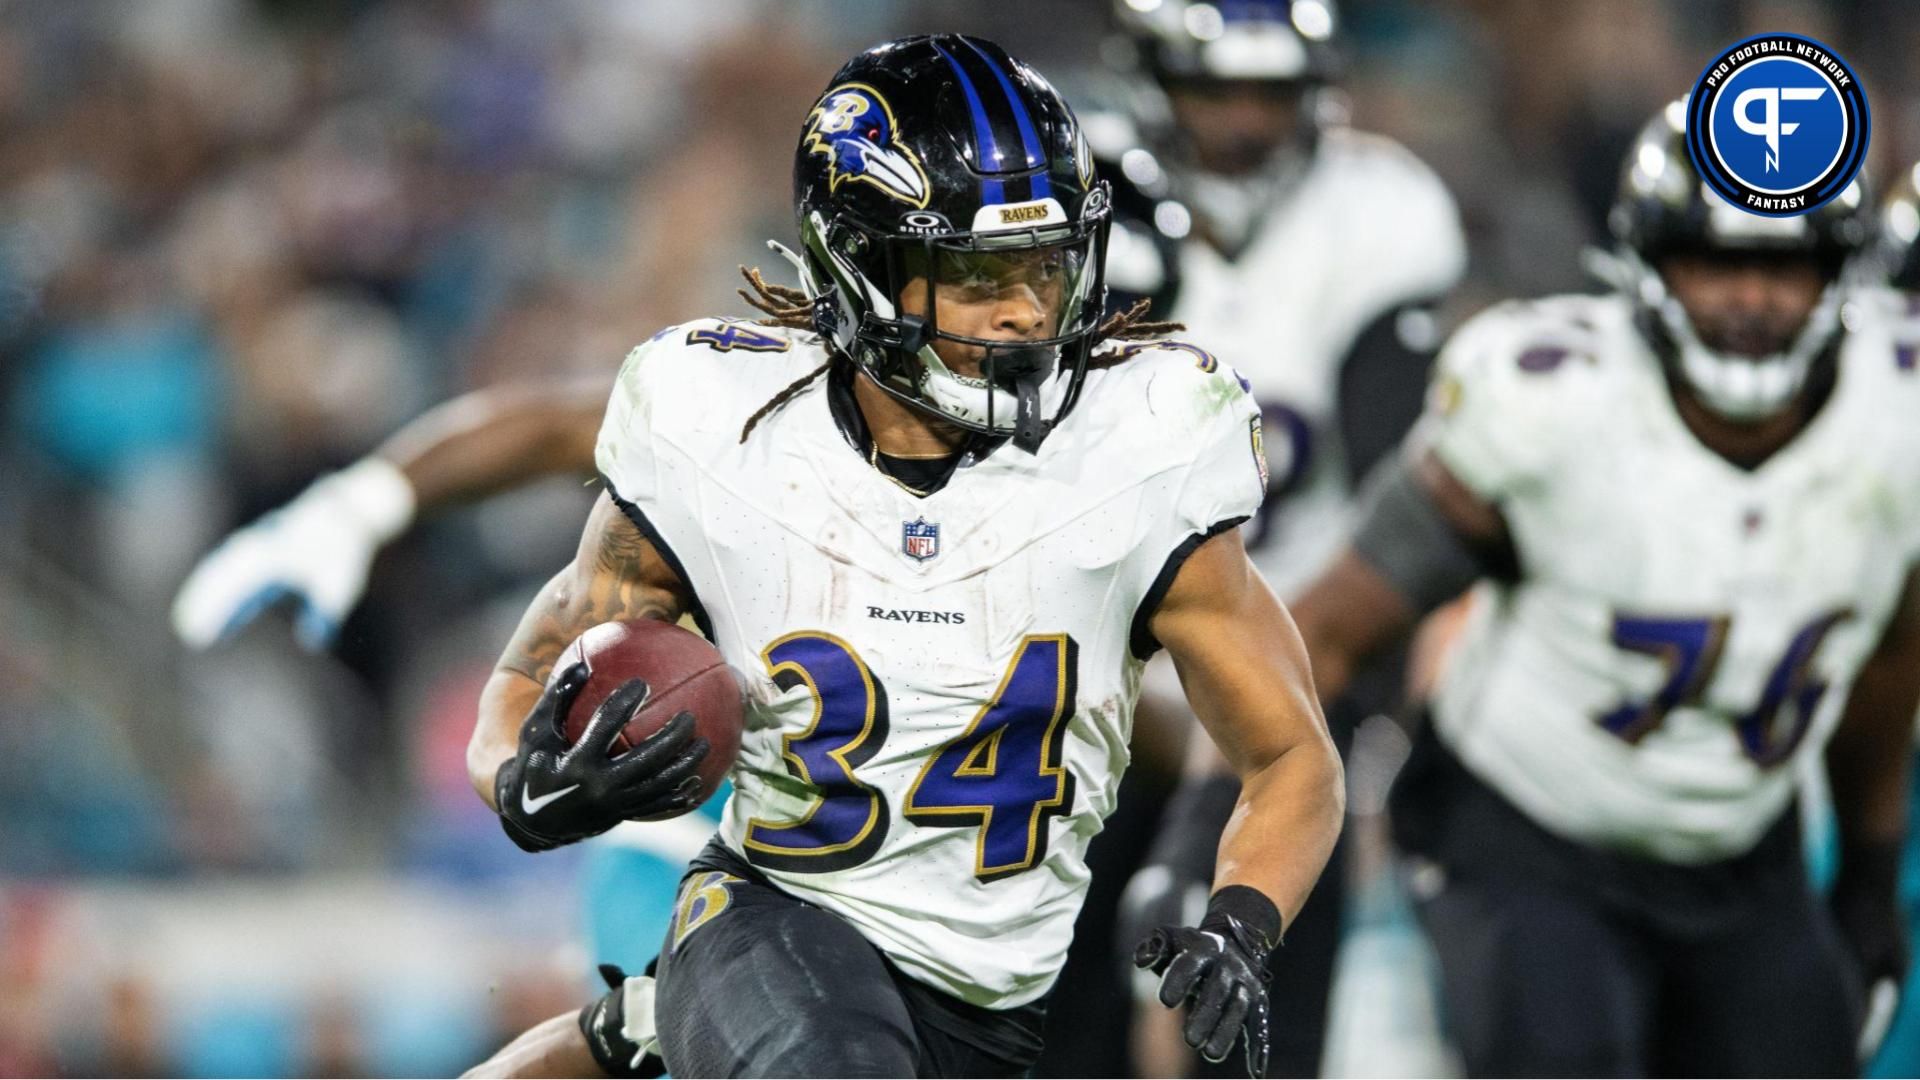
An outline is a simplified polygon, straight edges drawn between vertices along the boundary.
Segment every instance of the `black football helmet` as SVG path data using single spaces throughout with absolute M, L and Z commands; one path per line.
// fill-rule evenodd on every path
M 1207 238 L 1231 258 L 1249 243 L 1264 219 L 1305 176 L 1327 128 L 1344 122 L 1345 102 L 1332 87 L 1340 71 L 1339 15 L 1334 0 L 1113 0 L 1114 22 L 1123 35 L 1109 45 L 1110 62 L 1136 76 L 1127 97 L 1142 137 L 1177 174 L 1179 197 L 1205 219 Z M 1196 164 L 1195 135 L 1176 122 L 1173 98 L 1183 91 L 1209 96 L 1251 86 L 1269 94 L 1293 94 L 1300 104 L 1292 132 L 1273 143 L 1252 139 L 1241 153 L 1261 163 L 1249 172 L 1226 175 L 1209 172 Z
M 1332 80 L 1340 66 L 1336 43 L 1337 15 L 1333 0 L 1232 0 L 1217 3 L 1204 0 L 1115 0 L 1115 19 L 1134 42 L 1145 68 L 1161 83 L 1183 79 L 1243 79 L 1324 83 Z
M 1828 203 L 1804 215 L 1783 218 L 1758 215 L 1741 210 L 1709 189 L 1695 170 L 1685 146 L 1686 103 L 1684 97 L 1667 105 L 1644 127 L 1628 153 L 1608 224 L 1618 244 L 1616 282 L 1638 305 L 1640 326 L 1662 358 L 1706 406 L 1730 419 L 1745 421 L 1767 417 L 1788 404 L 1806 383 L 1815 362 L 1830 353 L 1841 327 L 1842 273 L 1867 240 L 1871 229 L 1863 178 L 1857 178 Z M 1682 305 L 1671 295 L 1657 270 L 1662 260 L 1674 254 L 1733 255 L 1754 253 L 1804 254 L 1815 260 L 1827 282 L 1825 292 L 1793 341 L 1782 351 L 1762 357 L 1730 355 L 1708 347 L 1699 337 Z
M 1168 171 L 1152 151 L 1137 144 L 1131 122 L 1111 114 L 1096 114 L 1098 119 L 1090 117 L 1087 126 L 1097 172 L 1111 189 L 1112 218 L 1105 269 L 1109 312 L 1124 312 L 1143 299 L 1150 303 L 1150 310 L 1164 317 L 1177 304 L 1183 279 L 1180 249 L 1194 227 L 1191 210 L 1174 195 Z M 1127 139 L 1103 145 L 1101 125 L 1109 119 L 1118 121 L 1110 135 L 1125 135 Z
M 832 349 L 852 360 L 889 394 L 948 423 L 985 435 L 1006 436 L 1032 452 L 1077 402 L 1102 313 L 1110 193 L 1095 176 L 1091 153 L 1071 108 L 1041 75 L 991 42 L 959 34 L 903 38 L 862 52 L 839 70 L 806 119 L 795 158 L 794 187 L 805 289 L 815 298 L 815 328 Z M 1015 341 L 968 337 L 943 324 L 935 285 L 997 280 L 1010 273 L 1041 283 L 1056 323 L 1046 336 Z M 941 339 L 982 352 L 979 374 L 954 371 L 934 350 Z M 923 314 L 907 314 L 902 302 L 910 281 L 924 290 Z

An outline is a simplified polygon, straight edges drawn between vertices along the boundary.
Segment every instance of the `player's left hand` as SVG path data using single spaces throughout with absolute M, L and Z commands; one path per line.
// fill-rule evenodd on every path
M 1871 1061 L 1892 1022 L 1912 958 L 1908 955 L 1907 913 L 1899 900 L 1899 854 L 1841 852 L 1841 870 L 1827 905 L 1860 975 L 1860 986 L 1866 995 L 1866 1016 L 1860 1025 L 1859 1061 Z
M 1832 899 L 1832 911 L 1841 935 L 1865 982 L 1870 986 L 1882 979 L 1891 979 L 1897 984 L 1904 984 L 1910 965 L 1910 948 L 1905 915 L 1894 892 L 1853 890 L 1837 884 Z
M 1901 843 L 1843 843 L 1839 871 L 1829 896 L 1829 909 L 1867 987 L 1884 978 L 1903 984 L 1911 963 L 1905 913 L 1899 899 Z
M 1215 854 L 1221 834 L 1230 818 L 1242 787 L 1237 775 L 1219 773 L 1184 780 L 1167 805 L 1149 855 L 1124 888 L 1117 917 L 1116 939 L 1127 952 L 1123 960 L 1131 964 L 1134 944 L 1144 940 L 1156 926 L 1193 924 L 1204 917 L 1215 868 Z M 1135 997 L 1143 1003 L 1158 992 L 1149 974 L 1136 970 L 1133 982 Z
M 1244 1036 L 1250 1076 L 1265 1076 L 1270 1037 L 1270 1012 L 1267 986 L 1269 957 L 1279 935 L 1280 917 L 1270 899 L 1249 886 L 1233 885 L 1216 892 L 1198 928 L 1160 926 L 1136 948 L 1134 964 L 1161 976 L 1159 1000 L 1168 1007 L 1189 1006 L 1183 1037 L 1210 1062 L 1219 1063 L 1227 1057 L 1236 1041 Z
M 1867 998 L 1867 1012 L 1859 1038 L 1859 1052 L 1862 1062 L 1872 1058 L 1889 1027 L 1910 966 L 1910 948 L 1906 916 L 1897 894 L 1898 856 L 1856 852 L 1842 854 L 1842 870 L 1828 899 L 1831 914 L 1861 979 Z

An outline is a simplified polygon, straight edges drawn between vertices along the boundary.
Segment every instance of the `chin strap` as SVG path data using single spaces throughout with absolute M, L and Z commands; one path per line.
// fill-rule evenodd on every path
M 996 363 L 996 373 L 1011 376 L 1017 402 L 1013 444 L 1030 454 L 1036 453 L 1051 426 L 1042 416 L 1041 391 L 1043 384 L 1053 373 L 1056 363 L 1056 354 L 1049 350 L 1030 347 L 1009 349 L 1004 359 Z

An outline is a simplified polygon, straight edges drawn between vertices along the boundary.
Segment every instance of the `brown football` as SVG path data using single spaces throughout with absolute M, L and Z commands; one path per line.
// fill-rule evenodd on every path
M 721 784 L 737 758 L 744 721 L 740 684 L 719 651 L 701 636 L 660 620 L 645 619 L 604 623 L 587 630 L 566 649 L 555 668 L 560 671 L 584 659 L 590 676 L 572 703 L 563 723 L 568 743 L 577 741 L 600 704 L 628 679 L 646 679 L 652 692 L 626 723 L 611 752 L 618 754 L 660 729 L 682 710 L 693 713 L 697 733 L 712 745 L 699 770 L 702 802 Z

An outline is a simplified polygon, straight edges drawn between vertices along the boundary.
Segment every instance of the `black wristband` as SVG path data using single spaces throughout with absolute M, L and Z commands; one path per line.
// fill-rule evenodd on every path
M 657 1059 L 643 1054 L 641 1048 L 626 1036 L 624 1009 L 624 972 L 615 965 L 600 965 L 601 976 L 610 985 L 607 992 L 579 1012 L 577 1024 L 597 1065 L 610 1077 L 651 1077 L 660 1075 L 663 1070 Z
M 622 1076 L 628 1063 L 620 1061 L 612 1047 L 608 1045 L 603 1033 L 607 1023 L 606 1014 L 610 1006 L 605 995 L 580 1009 L 576 1022 L 597 1065 L 607 1076 Z
M 1258 946 L 1264 952 L 1270 952 L 1280 944 L 1284 928 L 1279 909 L 1266 895 L 1254 888 L 1244 885 L 1227 885 L 1211 895 L 1201 929 L 1210 929 L 1209 924 L 1222 925 L 1229 919 L 1254 935 Z

